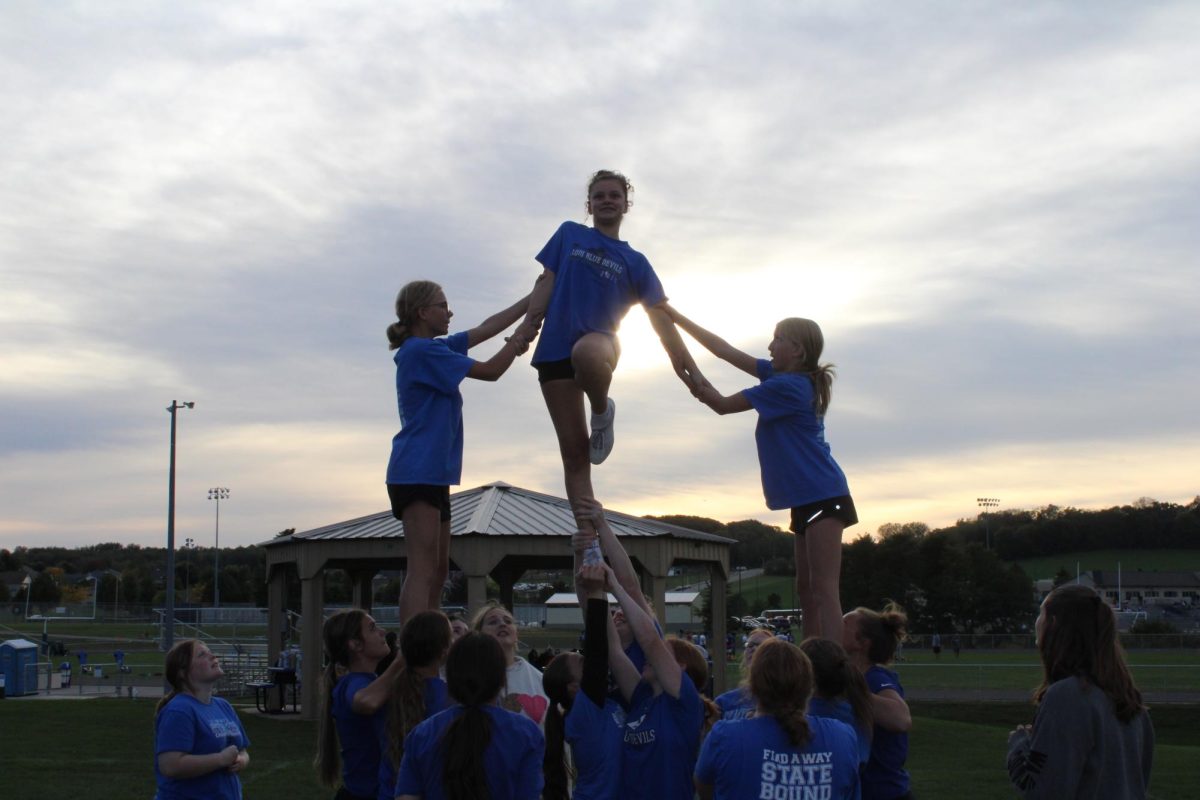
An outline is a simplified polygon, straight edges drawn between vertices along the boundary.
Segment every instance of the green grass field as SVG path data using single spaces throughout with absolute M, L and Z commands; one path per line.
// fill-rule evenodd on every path
M 1077 562 L 1081 571 L 1096 570 L 1109 570 L 1116 571 L 1120 562 L 1122 572 L 1131 572 L 1139 569 L 1150 571 L 1200 571 L 1200 549 L 1172 549 L 1168 550 L 1102 550 L 1077 552 L 1026 559 L 1017 562 L 1032 579 L 1054 578 L 1060 568 L 1065 568 L 1070 575 L 1074 576 Z
M 83 797 L 92 800 L 125 800 L 131 797 L 150 797 L 154 790 L 152 751 L 154 702 L 144 700 L 29 701 L 12 699 L 0 702 L 0 749 L 4 754 L 3 797 Z M 978 800 L 1013 797 L 1004 770 L 1007 734 L 1015 725 L 1031 721 L 1033 710 L 1028 704 L 939 704 L 914 702 L 909 763 L 916 794 L 924 800 L 959 798 L 967 791 Z M 264 718 L 251 711 L 242 715 L 251 741 L 251 763 L 243 776 L 246 798 L 327 799 L 333 792 L 316 784 L 311 764 L 317 726 L 289 716 Z M 1193 798 L 1200 783 L 1200 729 L 1194 724 L 1200 706 L 1165 706 L 1152 709 L 1158 740 L 1151 796 L 1165 800 Z

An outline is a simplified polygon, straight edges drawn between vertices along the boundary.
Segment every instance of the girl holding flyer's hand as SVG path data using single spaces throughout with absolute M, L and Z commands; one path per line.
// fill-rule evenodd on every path
M 514 324 L 528 310 L 528 296 L 470 329 L 449 334 L 453 314 L 441 286 L 431 281 L 412 281 L 402 288 L 395 301 L 396 320 L 386 329 L 390 346 L 395 352 L 397 399 L 402 428 L 393 440 L 386 481 L 393 515 L 403 522 L 408 567 L 398 602 L 401 624 L 423 611 L 438 609 L 449 566 L 450 518 L 449 486 L 460 483 L 463 457 L 462 397 L 459 386 L 465 378 L 496 382 L 527 347 L 534 331 L 526 325 L 505 340 L 503 347 L 486 362 L 467 357 L 468 348 L 488 340 Z
M 859 521 L 844 473 L 833 458 L 824 435 L 824 417 L 830 401 L 833 365 L 820 363 L 824 342 L 820 327 L 813 320 L 791 317 L 778 323 L 768 348 L 770 359 L 760 359 L 741 351 L 667 305 L 672 320 L 718 357 L 760 380 L 759 384 L 726 397 L 709 384 L 699 388 L 697 398 L 720 415 L 756 410 L 759 415 L 756 437 L 763 487 L 768 509 L 791 509 L 791 529 L 795 534 L 796 591 L 803 611 L 804 635 L 837 640 L 841 638 L 842 616 L 839 592 L 843 530 Z

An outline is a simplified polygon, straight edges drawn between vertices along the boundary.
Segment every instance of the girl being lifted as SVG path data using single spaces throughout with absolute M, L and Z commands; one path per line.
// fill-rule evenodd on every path
M 663 287 L 646 257 L 619 238 L 621 224 L 630 206 L 631 183 L 619 173 L 601 169 L 589 181 L 586 207 L 593 220 L 593 227 L 565 221 L 535 258 L 545 269 L 531 293 L 526 321 L 517 334 L 528 340 L 545 321 L 532 360 L 560 446 L 568 498 L 574 506 L 581 497 L 593 497 L 589 464 L 601 464 L 613 449 L 615 405 L 608 393 L 621 350 L 616 335 L 620 322 L 633 304 L 641 303 L 669 355 L 675 372 L 694 394 L 705 382 L 664 308 L 667 299 Z M 590 436 L 584 406 L 585 396 L 591 411 Z

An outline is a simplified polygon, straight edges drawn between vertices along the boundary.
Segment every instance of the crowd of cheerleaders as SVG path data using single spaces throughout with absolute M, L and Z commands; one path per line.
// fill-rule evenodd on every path
M 576 581 L 586 620 L 582 652 L 559 653 L 542 673 L 517 656 L 514 619 L 501 605 L 484 606 L 469 625 L 437 611 L 421 612 L 401 629 L 398 653 L 390 653 L 383 630 L 362 610 L 339 611 L 326 621 L 323 633 L 328 665 L 324 675 L 316 763 L 318 776 L 341 800 L 407 798 L 547 800 L 610 798 L 911 798 L 905 764 L 909 718 L 899 680 L 888 664 L 904 634 L 905 617 L 899 609 L 857 609 L 845 615 L 843 644 L 813 637 L 796 646 L 766 630 L 752 631 L 745 644 L 741 685 L 711 701 L 699 692 L 708 675 L 703 653 L 686 640 L 663 637 L 643 598 L 627 593 L 609 565 L 580 563 Z M 1034 721 L 1010 734 L 1007 769 L 1014 789 L 1027 798 L 1146 798 L 1154 747 L 1154 728 L 1121 654 L 1112 609 L 1089 587 L 1067 584 L 1046 597 L 1037 621 L 1037 642 L 1044 670 Z M 157 798 L 241 798 L 240 772 L 247 766 L 249 741 L 236 711 L 212 691 L 222 672 L 215 655 L 200 641 L 186 639 L 167 655 L 166 674 L 173 690 L 159 705 L 155 722 Z M 606 594 L 615 595 L 620 606 L 611 614 Z
M 624 175 L 602 169 L 589 179 L 585 207 L 593 225 L 564 222 L 536 256 L 543 269 L 530 294 L 472 328 L 451 334 L 449 301 L 437 283 L 416 280 L 400 289 L 387 335 L 394 354 L 401 431 L 394 437 L 386 481 L 393 514 L 403 522 L 408 566 L 400 597 L 400 653 L 380 675 L 376 671 L 389 652 L 383 631 L 362 611 L 345 612 L 328 619 L 318 774 L 342 798 L 692 798 L 693 793 L 724 798 L 900 798 L 911 796 L 905 763 L 911 718 L 898 677 L 887 667 L 905 630 L 900 609 L 841 611 L 839 591 L 842 531 L 858 521 L 848 484 L 825 439 L 824 417 L 830 401 L 833 367 L 819 362 L 825 342 L 813 320 L 791 317 L 776 324 L 765 359 L 743 352 L 673 308 L 647 258 L 618 237 L 633 191 Z M 705 658 L 693 644 L 663 636 L 630 562 L 594 498 L 590 467 L 605 461 L 614 446 L 615 404 L 608 392 L 621 350 L 615 332 L 632 305 L 642 304 L 678 376 L 697 399 L 718 414 L 757 411 L 756 444 L 767 507 L 792 513 L 797 591 L 807 638 L 799 647 L 756 631 L 746 651 L 742 686 L 712 702 L 699 694 L 708 679 Z M 464 448 L 460 384 L 466 378 L 496 381 L 536 338 L 533 363 L 560 449 L 567 495 L 581 530 L 575 537 L 577 588 L 586 619 L 584 652 L 559 655 L 542 674 L 517 655 L 517 632 L 509 611 L 486 606 L 451 645 L 452 625 L 437 609 L 449 566 L 450 486 L 460 483 Z M 1148 779 L 1153 732 L 1119 653 L 1098 639 L 1062 635 L 1052 649 L 1035 725 L 1014 732 L 1008 769 L 1028 796 L 1070 797 L 1092 785 L 1104 786 L 1107 796 L 1138 796 Z M 238 773 L 247 764 L 245 733 L 229 705 L 210 695 L 220 666 L 204 645 L 188 641 L 168 655 L 167 672 L 177 690 L 159 710 L 156 766 L 160 797 L 240 797 Z M 725 396 L 700 373 L 678 330 L 759 382 Z M 516 325 L 492 358 L 477 362 L 467 351 Z M 1100 743 L 1062 734 L 1064 721 L 1100 733 Z M 615 594 L 620 608 L 608 615 L 604 593 Z M 1079 621 L 1046 624 L 1055 635 Z M 1087 599 L 1094 618 L 1111 609 Z M 1094 727 L 1082 725 L 1088 714 L 1104 718 Z

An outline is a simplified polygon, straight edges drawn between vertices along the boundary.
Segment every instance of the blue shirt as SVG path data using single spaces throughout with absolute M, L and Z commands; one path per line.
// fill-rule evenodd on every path
M 802 747 L 794 747 L 775 718 L 767 716 L 731 721 L 717 721 L 704 743 L 695 772 L 697 781 L 713 787 L 715 800 L 746 800 L 750 798 L 853 798 L 859 786 L 856 738 L 852 729 L 842 722 L 806 715 L 812 736 Z
M 486 705 L 481 708 L 492 722 L 491 736 L 483 757 L 483 766 L 491 800 L 538 800 L 543 787 L 542 765 L 545 746 L 543 736 L 536 723 L 524 716 L 507 711 L 494 705 Z M 440 741 L 446 729 L 463 711 L 462 706 L 452 706 L 419 724 L 407 737 L 394 795 L 418 795 L 424 800 L 441 800 L 445 797 L 443 783 L 444 758 Z
M 722 694 L 715 698 L 715 703 L 722 709 L 722 720 L 732 720 L 743 719 L 751 715 L 756 710 L 756 701 L 745 687 L 738 687 Z
M 235 711 L 227 701 L 215 696 L 206 704 L 187 694 L 178 694 L 167 703 L 155 720 L 155 773 L 157 784 L 156 800 L 239 800 L 242 796 L 240 778 L 223 767 L 194 778 L 176 779 L 163 776 L 158 767 L 158 755 L 167 752 L 181 752 L 193 755 L 206 755 L 220 752 L 230 745 L 236 745 L 240 750 L 248 748 L 249 740 Z
M 859 764 L 866 764 L 870 756 L 872 736 L 871 731 L 862 727 L 859 721 L 855 716 L 851 705 L 847 699 L 831 700 L 813 695 L 809 703 L 808 712 L 814 716 L 839 720 L 850 726 L 854 729 L 858 742 Z
M 394 800 L 395 794 L 394 789 L 397 777 L 397 770 L 391 759 L 391 739 L 390 722 L 385 720 L 378 730 L 381 756 L 380 762 L 377 800 Z M 452 704 L 448 696 L 447 685 L 440 677 L 429 677 L 424 680 L 422 689 L 425 712 L 424 720 L 446 709 Z
M 555 274 L 555 282 L 540 335 L 531 362 L 537 364 L 570 358 L 573 344 L 586 334 L 596 332 L 614 336 L 621 321 L 632 305 L 639 302 L 648 308 L 667 300 L 660 281 L 646 258 L 623 241 L 611 238 L 590 227 L 568 221 L 562 224 L 536 257 L 538 262 Z
M 863 800 L 891 800 L 902 796 L 909 791 L 909 775 L 903 767 L 906 761 L 908 748 L 908 734 L 886 731 L 878 724 L 874 728 L 870 758 L 863 772 Z M 896 673 L 878 665 L 873 665 L 864 675 L 871 692 L 877 694 L 887 689 L 895 690 L 903 699 L 904 691 Z
M 755 435 L 760 464 L 762 485 L 768 508 L 776 511 L 849 494 L 848 484 L 843 472 L 833 458 L 824 437 L 824 420 L 815 413 L 813 381 L 805 374 L 773 371 L 769 360 L 759 359 L 756 364 L 761 383 L 741 392 L 759 414 Z
M 681 678 L 679 698 L 674 698 L 665 692 L 655 695 L 647 682 L 640 682 L 632 695 L 624 730 L 624 766 L 621 776 L 621 798 L 655 800 L 693 800 L 692 772 L 697 758 L 704 709 L 699 693 L 686 673 Z
M 463 445 L 462 397 L 459 386 L 475 361 L 466 356 L 470 336 L 464 331 L 443 338 L 410 337 L 395 351 L 397 397 L 402 430 L 394 437 L 386 481 L 390 484 L 424 484 L 440 486 L 457 485 L 461 480 Z
M 617 800 L 619 787 L 619 776 L 622 770 L 623 735 L 626 716 L 620 705 L 608 698 L 603 707 L 599 707 L 582 691 L 578 691 L 565 722 L 565 738 L 571 747 L 577 774 L 573 796 L 574 800 Z
M 353 712 L 352 703 L 355 694 L 372 683 L 376 678 L 375 673 L 351 672 L 340 678 L 333 688 L 331 710 L 338 736 L 342 765 L 342 781 L 347 790 L 353 794 L 365 797 L 376 796 L 381 757 L 379 730 L 386 726 L 387 707 L 380 708 L 375 714 L 369 715 Z

